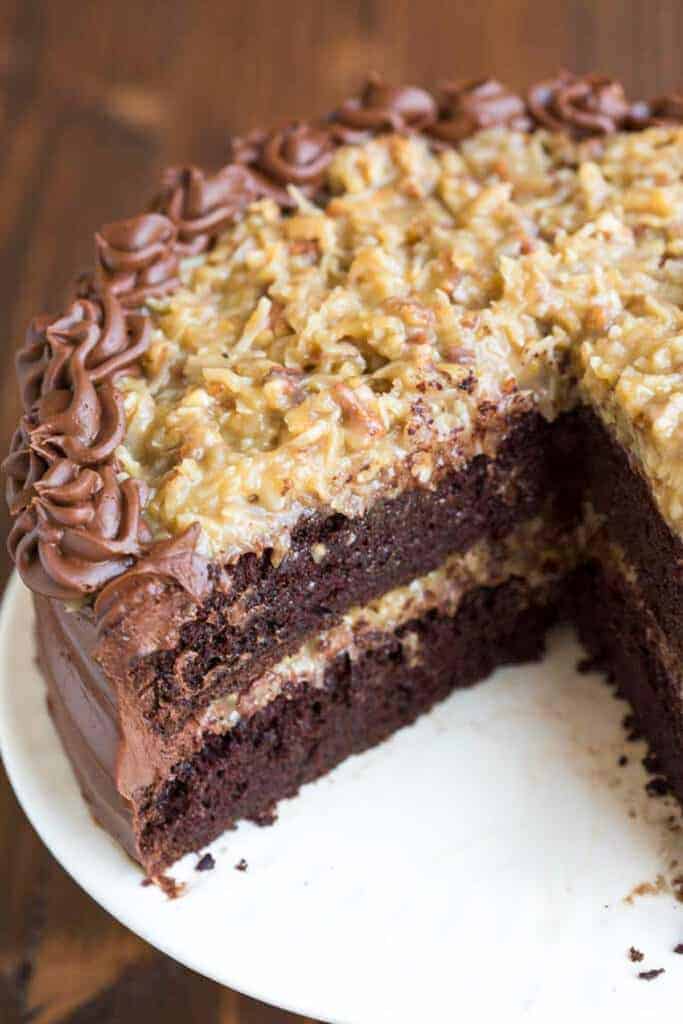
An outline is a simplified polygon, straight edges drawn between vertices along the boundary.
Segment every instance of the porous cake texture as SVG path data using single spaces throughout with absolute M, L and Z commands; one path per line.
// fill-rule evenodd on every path
M 546 629 L 559 618 L 573 621 L 586 648 L 627 695 L 673 789 L 683 798 L 681 583 L 683 484 L 679 419 L 683 414 L 683 100 L 677 95 L 633 103 L 613 79 L 564 73 L 517 96 L 496 81 L 446 85 L 437 97 L 417 87 L 393 88 L 376 79 L 327 119 L 231 141 L 231 161 L 212 177 L 193 167 L 171 170 L 147 214 L 105 226 L 96 236 L 96 268 L 78 280 L 65 314 L 34 320 L 17 360 L 24 413 L 5 466 L 13 527 L 9 542 L 18 570 L 35 595 L 40 659 L 53 717 L 94 814 L 153 875 L 244 817 L 270 822 L 278 800 L 411 720 L 456 688 L 470 685 L 502 664 L 541 657 Z

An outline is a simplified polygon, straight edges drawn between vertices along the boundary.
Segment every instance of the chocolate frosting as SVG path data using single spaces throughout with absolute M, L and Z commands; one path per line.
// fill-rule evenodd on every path
M 175 226 L 177 233 L 176 251 L 182 256 L 195 255 L 209 248 L 217 237 L 248 204 L 262 195 L 262 189 L 253 174 L 245 167 L 238 163 L 230 163 L 213 175 L 208 175 L 196 167 L 171 168 L 164 174 L 162 191 L 154 204 L 155 208 L 166 216 Z
M 623 87 L 618 81 L 603 75 L 589 74 L 578 76 L 563 69 L 555 78 L 536 83 L 528 92 L 527 100 L 529 109 L 536 123 L 553 131 L 566 131 L 578 138 L 593 135 L 607 134 L 629 127 L 633 105 L 627 101 Z
M 142 554 L 141 540 L 147 535 L 141 517 L 143 491 L 141 483 L 129 479 L 119 483 L 112 465 L 104 465 L 100 471 L 78 466 L 68 459 L 59 459 L 52 464 L 42 478 L 33 485 L 31 499 L 18 516 L 9 535 L 9 550 L 25 583 L 35 592 L 63 599 L 71 599 L 95 590 L 133 564 L 134 557 Z
M 9 550 L 25 583 L 38 592 L 67 600 L 96 590 L 112 577 L 126 569 L 141 552 L 147 533 L 141 515 L 145 488 L 135 480 L 118 481 L 113 455 L 125 432 L 125 419 L 122 400 L 113 379 L 134 364 L 148 345 L 151 328 L 147 317 L 126 312 L 111 292 L 101 301 L 75 300 L 61 318 L 40 317 L 32 323 L 16 360 L 24 413 L 5 464 L 8 503 L 15 520 L 9 538 Z
M 334 148 L 388 132 L 423 132 L 436 145 L 455 144 L 480 129 L 499 126 L 522 131 L 538 126 L 582 137 L 651 126 L 683 124 L 683 94 L 676 93 L 649 101 L 629 102 L 620 83 L 603 75 L 560 72 L 555 78 L 539 82 L 529 90 L 526 102 L 493 79 L 444 85 L 438 103 L 428 91 L 414 86 L 393 86 L 372 75 L 359 95 L 348 100 L 325 122 L 294 122 L 269 134 L 259 133 L 232 141 L 230 162 L 212 176 L 193 166 L 170 169 L 164 176 L 162 190 L 147 213 L 106 225 L 95 236 L 96 264 L 94 272 L 81 278 L 66 313 L 57 317 L 41 316 L 32 322 L 16 360 L 23 414 L 4 465 L 8 505 L 15 520 L 9 539 L 9 550 L 25 582 L 38 593 L 66 600 L 104 589 L 97 603 L 98 614 L 109 618 L 125 605 L 126 596 L 152 586 L 178 585 L 192 599 L 200 599 L 208 587 L 208 565 L 196 551 L 200 528 L 195 525 L 178 538 L 152 543 L 141 513 L 146 495 L 141 483 L 119 478 L 115 452 L 125 433 L 123 402 L 115 382 L 121 373 L 136 373 L 152 332 L 145 301 L 177 288 L 181 258 L 206 251 L 251 201 L 269 196 L 286 208 L 294 203 L 286 187 L 292 183 L 309 196 L 319 194 Z
M 196 551 L 201 532 L 198 524 L 193 524 L 178 537 L 156 541 L 133 568 L 107 585 L 98 596 L 95 603 L 95 613 L 104 631 L 125 613 L 127 602 L 135 591 L 138 598 L 141 590 L 156 591 L 161 583 L 178 583 L 198 603 L 208 594 L 209 585 L 208 562 Z
M 683 93 L 672 93 L 641 104 L 636 104 L 632 115 L 633 127 L 662 127 L 680 125 L 683 121 Z
M 177 235 L 176 227 L 170 219 L 158 213 L 151 213 L 105 225 L 95 236 L 97 252 L 97 266 L 103 288 L 114 293 L 124 306 L 139 307 L 147 298 L 164 294 L 176 288 L 179 282 L 179 259 L 175 246 Z
M 65 455 L 78 464 L 99 464 L 111 458 L 125 431 L 125 419 L 121 397 L 111 380 L 132 365 L 148 347 L 151 330 L 149 319 L 139 314 L 126 314 L 114 296 L 108 293 L 102 302 L 76 300 L 64 316 L 55 319 L 39 318 L 30 326 L 24 347 L 17 354 L 17 371 L 24 405 L 26 426 L 30 447 L 49 460 L 55 453 Z
M 179 256 L 176 248 L 177 232 L 172 221 L 160 214 L 150 213 L 105 225 L 95 236 L 96 272 L 83 274 L 75 281 L 73 297 L 94 300 L 100 295 L 114 294 L 125 308 L 140 308 L 148 298 L 164 295 L 174 290 L 179 285 Z
M 505 127 L 512 130 L 528 131 L 532 125 L 522 98 L 493 78 L 470 82 L 445 84 L 441 89 L 439 119 L 427 129 L 429 134 L 444 142 L 456 143 L 479 130 L 495 127 Z
M 333 154 L 334 142 L 328 126 L 304 121 L 296 121 L 268 134 L 259 132 L 231 140 L 230 149 L 231 159 L 240 165 L 249 168 L 261 196 L 269 196 L 285 206 L 293 205 L 286 185 L 293 184 L 308 196 L 315 194 L 322 184 L 325 172 Z
M 4 462 L 3 467 L 6 477 L 6 498 L 11 515 L 16 516 L 28 505 L 35 492 L 33 488 L 44 476 L 49 466 L 49 462 L 41 457 L 30 445 L 28 428 L 23 418 L 12 438 L 9 455 Z
M 332 117 L 334 123 L 333 134 L 336 140 L 344 144 L 362 141 L 372 134 L 387 132 L 401 133 L 425 130 L 437 117 L 437 105 L 431 94 L 424 89 L 414 86 L 393 86 L 386 83 L 379 76 L 371 75 L 359 96 L 347 99 Z

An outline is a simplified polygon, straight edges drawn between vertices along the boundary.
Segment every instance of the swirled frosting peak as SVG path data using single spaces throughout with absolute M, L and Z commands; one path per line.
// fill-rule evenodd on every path
M 141 518 L 144 490 L 140 482 L 129 480 L 119 483 L 112 465 L 105 466 L 99 471 L 81 467 L 68 459 L 59 459 L 52 463 L 40 480 L 34 482 L 30 499 L 18 516 L 9 535 L 9 550 L 25 583 L 33 590 L 49 596 L 71 599 L 97 590 L 109 580 L 125 571 L 142 552 L 142 541 L 148 537 Z
M 442 87 L 439 119 L 427 129 L 431 135 L 445 142 L 456 143 L 482 129 L 494 127 L 506 127 L 513 130 L 527 131 L 531 125 L 523 99 L 496 80 L 487 79 L 472 82 L 447 84 Z
M 17 368 L 25 406 L 31 446 L 45 454 L 58 452 L 80 464 L 96 464 L 108 459 L 122 439 L 125 423 L 121 401 L 111 379 L 136 361 L 148 346 L 150 327 L 147 318 L 136 314 L 125 314 L 116 299 L 110 295 L 103 304 L 85 300 L 74 301 L 64 316 L 51 321 L 42 318 L 34 322 L 28 332 L 26 345 L 17 355 Z
M 259 132 L 231 140 L 230 152 L 233 160 L 250 169 L 260 195 L 269 196 L 285 206 L 293 205 L 286 186 L 294 185 L 307 195 L 312 195 L 319 189 L 334 151 L 334 141 L 327 126 L 312 122 L 296 121 L 270 133 Z
M 191 255 L 205 251 L 247 203 L 259 197 L 261 190 L 258 183 L 245 167 L 237 163 L 231 163 L 212 176 L 193 166 L 169 169 L 164 176 L 163 190 L 155 202 L 156 209 L 165 215 L 174 224 L 177 231 L 177 249 L 181 255 Z
M 621 83 L 609 77 L 596 74 L 576 75 L 563 69 L 555 78 L 536 83 L 528 92 L 528 105 L 531 113 L 538 124 L 553 131 L 567 131 L 578 137 L 597 134 L 609 134 L 628 126 L 634 106 L 627 100 Z
M 95 236 L 97 252 L 98 271 L 101 276 L 103 289 L 112 291 L 128 307 L 138 307 L 149 297 L 161 295 L 173 290 L 179 283 L 179 260 L 175 245 L 177 234 L 176 227 L 170 219 L 158 213 L 150 213 L 105 225 Z
M 373 75 L 368 80 L 360 95 L 349 99 L 334 113 L 333 120 L 338 124 L 337 137 L 344 143 L 359 141 L 372 133 L 387 131 L 400 132 L 421 131 L 435 120 L 438 106 L 430 93 L 416 86 L 395 86 L 387 84 L 379 76 Z
M 78 298 L 61 318 L 38 317 L 30 326 L 24 345 L 16 357 L 24 414 L 5 464 L 8 503 L 16 519 L 9 540 L 10 551 L 25 582 L 37 592 L 67 598 L 98 589 L 106 581 L 126 569 L 141 552 L 141 540 L 146 532 L 141 516 L 144 487 L 133 480 L 119 481 L 113 465 L 114 451 L 126 432 L 122 399 L 113 382 L 119 374 L 132 367 L 148 346 L 151 327 L 146 316 L 126 312 L 111 292 L 100 302 Z

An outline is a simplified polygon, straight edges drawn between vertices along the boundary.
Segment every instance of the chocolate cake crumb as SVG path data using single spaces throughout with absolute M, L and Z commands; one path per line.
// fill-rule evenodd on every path
M 631 946 L 628 952 L 628 955 L 631 962 L 641 962 L 644 958 L 644 954 L 639 950 L 633 946 Z
M 670 786 L 668 781 L 662 777 L 657 777 L 652 779 L 646 784 L 645 789 L 649 796 L 654 797 L 662 797 L 667 796 L 670 792 Z
M 645 980 L 650 981 L 655 979 L 665 972 L 665 969 L 661 968 L 659 969 L 651 969 L 646 971 L 642 971 L 638 973 L 638 978 Z
M 628 762 L 628 757 L 625 755 L 621 755 L 618 760 L 618 765 L 623 767 L 624 766 L 629 763 Z
M 242 872 L 246 872 L 248 869 L 248 863 L 245 858 L 241 858 L 235 866 L 235 870 Z
M 266 827 L 274 824 L 277 819 L 277 811 L 275 805 L 274 804 L 251 816 L 250 820 L 262 827 Z
M 636 897 L 653 896 L 669 891 L 670 888 L 665 878 L 662 874 L 658 874 L 654 882 L 648 881 L 637 884 L 623 900 L 627 903 L 632 904 Z
M 583 657 L 576 664 L 576 671 L 581 674 L 587 674 L 598 669 L 599 665 L 598 660 L 592 657 Z
M 184 883 L 180 883 L 168 875 L 160 874 L 152 877 L 151 881 L 159 887 L 169 899 L 175 899 L 182 895 L 185 887 Z
M 213 870 L 215 866 L 215 860 L 211 854 L 207 852 L 201 858 L 195 866 L 195 870 L 201 872 Z
M 676 954 L 683 955 L 683 943 L 679 943 L 674 947 L 673 952 Z

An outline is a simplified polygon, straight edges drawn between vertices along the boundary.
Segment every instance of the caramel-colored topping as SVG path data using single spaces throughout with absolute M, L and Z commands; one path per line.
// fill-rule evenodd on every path
M 425 486 L 473 454 L 495 448 L 492 402 L 500 412 L 499 432 L 505 428 L 503 412 L 526 402 L 519 388 L 542 384 L 555 357 L 555 339 L 529 319 L 511 329 L 494 308 L 500 297 L 499 257 L 522 254 L 531 225 L 510 200 L 510 188 L 502 183 L 479 184 L 468 176 L 462 160 L 453 154 L 433 155 L 424 139 L 397 136 L 339 150 L 329 168 L 328 183 L 335 195 L 323 209 L 304 202 L 287 218 L 269 201 L 254 205 L 203 262 L 185 269 L 185 285 L 170 298 L 153 303 L 154 338 L 143 363 L 143 375 L 126 381 L 127 436 L 118 453 L 121 467 L 153 489 L 147 511 L 158 532 L 174 534 L 199 521 L 209 554 L 235 555 L 267 545 L 286 551 L 289 529 L 304 510 L 326 509 L 357 516 L 382 494 L 394 493 L 408 481 Z M 549 403 L 554 393 L 554 378 L 547 385 Z
M 494 441 L 485 430 L 492 402 L 500 425 L 519 402 L 536 405 L 549 417 L 584 396 L 613 421 L 626 421 L 668 518 L 678 521 L 675 445 L 659 438 L 674 409 L 663 401 L 662 388 L 676 391 L 679 304 L 677 220 L 683 212 L 680 170 L 683 159 L 683 131 L 655 130 L 610 136 L 600 148 L 539 133 L 482 132 L 464 143 L 461 152 L 433 152 L 421 138 L 394 136 L 340 149 L 329 166 L 327 181 L 333 196 L 324 209 L 304 202 L 287 218 L 269 201 L 255 205 L 202 262 L 185 270 L 183 289 L 153 304 L 154 339 L 143 360 L 143 375 L 123 383 L 129 427 L 118 455 L 123 469 L 150 487 L 148 514 L 156 532 L 176 534 L 199 521 L 207 554 L 233 556 L 270 545 L 281 555 L 287 548 L 289 529 L 305 509 L 329 509 L 354 516 L 410 481 L 424 487 Z M 650 368 L 639 368 L 645 358 L 662 364 L 656 385 Z

